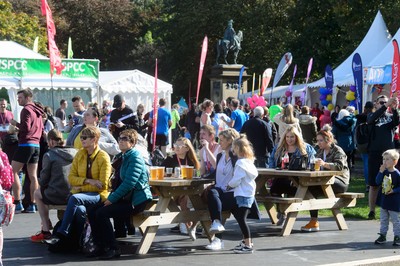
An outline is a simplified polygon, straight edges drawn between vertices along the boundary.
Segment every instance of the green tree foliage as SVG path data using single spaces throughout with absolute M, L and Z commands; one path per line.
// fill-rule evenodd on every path
M 42 54 L 46 54 L 46 45 L 47 39 L 46 35 L 45 28 L 40 26 L 39 18 L 36 16 L 29 15 L 23 12 L 14 12 L 11 3 L 4 1 L 0 0 L 0 40 L 11 40 L 16 42 L 27 47 L 33 47 L 33 44 L 36 37 L 39 37 L 39 50 Z

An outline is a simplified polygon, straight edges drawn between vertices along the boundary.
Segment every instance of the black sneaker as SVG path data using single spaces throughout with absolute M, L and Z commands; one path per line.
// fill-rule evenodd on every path
M 376 239 L 374 243 L 377 244 L 384 244 L 386 241 L 386 235 L 380 234 L 379 232 L 379 236 L 378 239 Z
M 179 224 L 174 227 L 170 229 L 170 232 L 176 233 L 180 233 L 180 229 Z
M 370 211 L 368 215 L 368 219 L 370 220 L 374 220 L 375 218 L 375 212 L 374 211 Z
M 239 254 L 249 254 L 253 253 L 253 248 L 251 247 L 249 247 L 245 245 L 243 246 L 239 249 L 234 249 L 233 252 Z

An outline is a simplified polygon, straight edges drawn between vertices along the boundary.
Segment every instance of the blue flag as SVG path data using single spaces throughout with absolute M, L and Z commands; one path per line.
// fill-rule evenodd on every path
M 240 71 L 239 77 L 238 88 L 238 94 L 237 99 L 239 99 L 241 87 L 242 87 L 242 79 L 243 73 L 245 69 L 245 65 L 244 67 L 243 65 Z
M 362 65 L 362 61 L 360 55 L 356 52 L 353 57 L 352 66 L 353 74 L 355 83 L 356 91 L 356 107 L 359 113 L 363 112 L 362 111 L 362 98 L 363 80 Z
M 333 87 L 334 81 L 333 73 L 332 69 L 330 65 L 327 65 L 325 71 L 325 78 L 326 88 L 329 92 L 329 94 L 332 94 Z

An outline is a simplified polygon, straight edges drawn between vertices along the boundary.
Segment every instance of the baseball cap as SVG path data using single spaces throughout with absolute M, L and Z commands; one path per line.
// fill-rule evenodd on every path
M 124 100 L 123 96 L 119 94 L 116 94 L 114 97 L 113 104 L 113 108 L 120 108 L 122 105 L 122 103 Z

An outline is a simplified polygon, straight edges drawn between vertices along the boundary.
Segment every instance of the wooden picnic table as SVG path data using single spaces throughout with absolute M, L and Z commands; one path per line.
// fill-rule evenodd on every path
M 335 180 L 335 175 L 341 175 L 342 171 L 314 171 L 304 170 L 300 171 L 290 170 L 280 170 L 265 168 L 258 168 L 259 175 L 256 180 L 257 187 L 256 189 L 257 193 L 256 196 L 258 200 L 264 204 L 273 224 L 277 223 L 277 212 L 275 208 L 275 203 L 279 205 L 280 210 L 286 213 L 287 217 L 281 231 L 282 236 L 290 235 L 297 217 L 299 211 L 304 211 L 326 209 L 331 209 L 339 229 L 344 230 L 348 229 L 347 224 L 339 208 L 348 207 L 354 207 L 356 204 L 356 198 L 364 197 L 364 193 L 346 193 L 335 195 L 332 186 Z M 267 180 L 273 178 L 290 178 L 297 188 L 294 198 L 286 198 L 272 197 L 268 195 L 266 187 Z M 316 199 L 312 195 L 308 189 L 312 186 L 320 186 L 323 192 L 325 197 Z
M 204 229 L 210 240 L 211 237 L 208 232 L 211 223 L 208 209 L 206 204 L 202 201 L 200 196 L 204 189 L 205 185 L 209 185 L 214 183 L 214 180 L 197 178 L 189 179 L 166 178 L 163 180 L 150 180 L 149 182 L 154 191 L 159 197 L 157 204 L 151 208 L 151 215 L 138 215 L 132 217 L 134 225 L 139 227 L 143 233 L 143 235 L 136 252 L 138 254 L 146 254 L 150 248 L 160 225 L 182 223 L 191 221 L 195 222 L 201 222 Z M 190 211 L 181 211 L 173 199 L 186 194 L 190 199 L 194 209 Z

